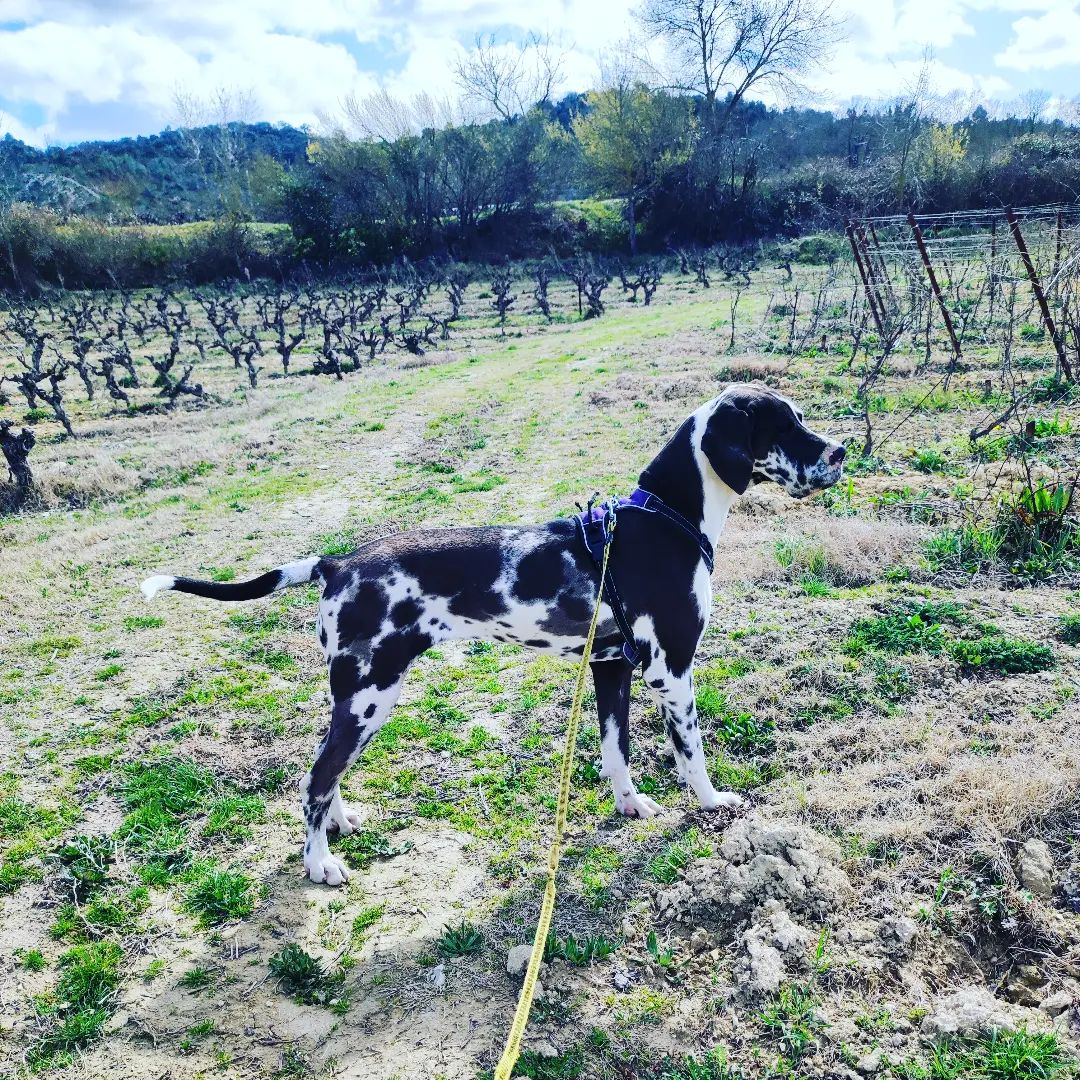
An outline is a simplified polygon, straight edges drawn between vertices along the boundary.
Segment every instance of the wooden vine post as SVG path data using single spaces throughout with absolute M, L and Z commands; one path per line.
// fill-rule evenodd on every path
M 1011 206 L 1005 211 L 1011 231 L 1029 278 L 1047 330 L 1054 345 L 1061 370 L 1067 381 L 1073 381 L 1073 372 L 1064 348 L 1064 344 L 1054 322 L 1051 311 L 1020 228 L 1019 220 Z

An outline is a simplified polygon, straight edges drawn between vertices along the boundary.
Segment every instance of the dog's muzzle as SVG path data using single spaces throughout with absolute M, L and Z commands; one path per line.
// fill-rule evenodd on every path
M 823 490 L 836 484 L 841 479 L 846 450 L 842 444 L 832 443 L 827 446 L 818 462 L 808 474 L 808 479 L 812 490 Z

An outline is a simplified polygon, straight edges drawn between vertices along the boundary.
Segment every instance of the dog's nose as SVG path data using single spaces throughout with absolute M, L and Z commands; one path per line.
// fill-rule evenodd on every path
M 840 445 L 830 454 L 828 461 L 829 465 L 834 466 L 841 464 L 846 456 L 846 450 L 844 446 Z

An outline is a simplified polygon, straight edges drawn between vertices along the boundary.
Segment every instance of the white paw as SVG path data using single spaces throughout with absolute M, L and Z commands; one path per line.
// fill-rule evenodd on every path
M 320 855 L 305 855 L 305 870 L 312 883 L 324 883 L 331 886 L 337 886 L 348 880 L 349 872 L 343 861 L 330 852 Z
M 615 794 L 615 803 L 617 812 L 625 816 L 646 819 L 654 816 L 661 812 L 661 806 L 647 796 L 632 790 L 628 792 Z
M 711 795 L 700 800 L 702 808 L 707 810 L 728 809 L 735 809 L 743 805 L 744 801 L 742 797 L 732 792 L 714 792 Z
M 336 830 L 340 836 L 350 835 L 362 826 L 362 817 L 360 813 L 338 800 L 331 807 L 327 815 L 327 822 L 329 830 Z

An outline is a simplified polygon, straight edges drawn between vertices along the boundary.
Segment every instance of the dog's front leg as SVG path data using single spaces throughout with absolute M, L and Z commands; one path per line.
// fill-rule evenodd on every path
M 696 707 L 696 699 L 692 674 L 689 670 L 684 676 L 676 676 L 668 669 L 662 657 L 653 661 L 645 673 L 646 681 L 654 691 L 674 753 L 677 768 L 695 794 L 704 809 L 736 808 L 744 801 L 734 792 L 717 792 L 708 775 Z
M 629 761 L 629 710 L 630 690 L 633 668 L 623 659 L 595 662 L 591 664 L 596 694 L 601 736 L 602 775 L 610 780 L 617 812 L 624 815 L 648 818 L 658 813 L 660 808 L 653 800 L 637 792 L 631 777 Z

